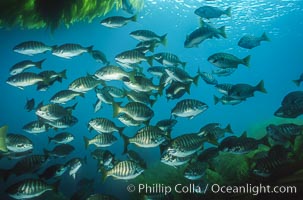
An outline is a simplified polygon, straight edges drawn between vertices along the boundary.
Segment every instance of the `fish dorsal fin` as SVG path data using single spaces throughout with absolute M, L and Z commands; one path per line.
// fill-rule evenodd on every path
M 245 130 L 240 137 L 241 138 L 247 138 L 247 132 Z

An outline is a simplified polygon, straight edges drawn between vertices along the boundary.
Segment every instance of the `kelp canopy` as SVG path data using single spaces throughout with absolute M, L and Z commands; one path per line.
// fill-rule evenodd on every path
M 78 21 L 92 21 L 96 17 L 102 16 L 106 14 L 114 8 L 118 9 L 122 8 L 124 0 L 0 0 L 0 28 L 18 27 L 26 29 L 31 29 L 50 28 L 51 31 L 55 30 L 62 22 L 66 27 Z M 141 9 L 143 4 L 143 0 L 130 0 L 127 2 L 136 9 Z

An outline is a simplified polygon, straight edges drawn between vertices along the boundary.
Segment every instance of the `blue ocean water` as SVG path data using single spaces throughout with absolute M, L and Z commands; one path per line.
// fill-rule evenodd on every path
M 52 136 L 59 131 L 52 130 L 38 135 L 28 134 L 22 130 L 23 125 L 36 119 L 35 112 L 27 112 L 24 108 L 27 98 L 35 98 L 36 103 L 42 101 L 46 104 L 57 91 L 68 88 L 69 84 L 75 79 L 88 73 L 92 74 L 104 65 L 98 63 L 87 54 L 69 59 L 59 58 L 48 53 L 35 55 L 31 57 L 13 52 L 12 48 L 21 42 L 33 40 L 40 41 L 48 45 L 60 45 L 66 43 L 76 43 L 86 47 L 94 44 L 94 49 L 103 51 L 111 63 L 115 63 L 114 57 L 121 52 L 134 48 L 138 41 L 129 36 L 130 32 L 140 29 L 152 30 L 159 35 L 167 34 L 167 45 L 156 47 L 155 52 L 168 52 L 178 55 L 181 60 L 187 62 L 186 71 L 192 76 L 196 75 L 199 67 L 201 71 L 210 72 L 216 68 L 206 60 L 209 56 L 218 52 L 224 52 L 234 54 L 241 58 L 251 54 L 250 67 L 240 66 L 233 74 L 227 77 L 217 77 L 218 83 L 246 83 L 255 86 L 260 80 L 264 80 L 267 94 L 256 92 L 254 97 L 234 106 L 218 104 L 214 105 L 213 95 L 219 95 L 216 89 L 200 79 L 198 86 L 192 86 L 190 95 L 186 94 L 180 99 L 167 101 L 165 97 L 159 97 L 152 108 L 155 114 L 150 123 L 155 124 L 158 120 L 170 118 L 172 109 L 179 100 L 189 98 L 198 99 L 206 103 L 209 107 L 205 112 L 192 119 L 178 118 L 178 122 L 172 133 L 173 138 L 181 134 L 197 132 L 203 125 L 213 122 L 218 122 L 224 125 L 231 124 L 232 128 L 236 135 L 240 135 L 244 131 L 274 118 L 273 114 L 280 105 L 284 96 L 291 91 L 302 90 L 302 86 L 298 87 L 291 80 L 298 79 L 303 70 L 303 34 L 303 2 L 298 0 L 284 0 L 280 1 L 272 0 L 255 1 L 251 0 L 204 1 L 200 0 L 183 1 L 147 0 L 143 9 L 138 14 L 137 22 L 129 22 L 126 26 L 116 29 L 111 29 L 100 25 L 102 17 L 94 19 L 91 23 L 83 22 L 78 22 L 67 28 L 62 24 L 53 34 L 48 30 L 20 30 L 18 27 L 0 30 L 1 40 L 1 66 L 0 81 L 1 101 L 0 110 L 2 114 L 1 125 L 8 124 L 10 133 L 17 133 L 27 135 L 34 143 L 34 154 L 40 154 L 45 149 L 51 150 L 55 145 L 48 143 L 47 136 Z M 120 121 L 112 117 L 112 106 L 104 104 L 100 111 L 94 113 L 93 105 L 97 98 L 94 92 L 90 91 L 85 94 L 85 98 L 78 97 L 66 105 L 72 105 L 79 102 L 73 114 L 80 120 L 76 125 L 65 130 L 74 134 L 75 139 L 71 144 L 77 149 L 66 158 L 59 159 L 51 163 L 62 163 L 74 157 L 82 157 L 87 156 L 88 162 L 80 169 L 77 180 L 86 177 L 95 179 L 95 192 L 114 194 L 121 198 L 128 194 L 125 188 L 127 182 L 108 178 L 104 184 L 101 180 L 101 173 L 97 172 L 96 161 L 89 156 L 94 147 L 84 148 L 83 135 L 91 138 L 94 134 L 87 131 L 87 124 L 90 119 L 98 117 L 105 117 L 111 119 L 120 126 L 124 126 Z M 34 85 L 21 90 L 5 83 L 9 75 L 9 68 L 16 63 L 28 59 L 37 61 L 45 58 L 42 70 L 62 71 L 66 68 L 68 78 L 60 83 L 56 83 L 45 92 L 37 91 Z M 211 5 L 223 8 L 232 7 L 232 17 L 225 17 L 210 21 L 217 27 L 226 25 L 227 39 L 211 39 L 204 42 L 197 48 L 186 49 L 183 45 L 187 35 L 199 26 L 199 18 L 194 14 L 194 10 L 203 5 Z M 259 47 L 249 50 L 237 46 L 238 40 L 245 34 L 261 35 L 265 31 L 271 41 L 262 43 Z M 131 149 L 138 151 L 146 160 L 148 164 L 159 162 L 160 155 L 158 148 L 144 149 L 130 145 Z M 119 159 L 124 159 L 122 139 L 117 135 L 118 142 L 107 148 Z M 71 177 L 66 175 L 66 179 L 61 181 L 61 190 L 67 186 L 71 189 L 62 192 L 70 197 L 74 191 L 73 187 L 77 184 Z M 1 168 L 10 168 L 15 162 L 5 159 L 0 160 Z M 114 10 L 106 16 L 122 15 L 129 16 L 125 11 Z M 135 133 L 138 127 L 129 127 L 125 129 L 125 134 L 130 136 Z M 119 82 L 111 82 L 110 85 L 122 86 Z M 141 65 L 145 71 L 148 67 L 147 62 Z M 39 69 L 34 69 L 28 71 L 39 73 Z M 248 132 L 253 137 L 258 133 Z M 8 185 L 16 181 L 9 179 Z M 154 82 L 159 83 L 155 77 Z

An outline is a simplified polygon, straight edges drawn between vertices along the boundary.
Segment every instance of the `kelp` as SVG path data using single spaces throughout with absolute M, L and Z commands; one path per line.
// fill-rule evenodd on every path
M 122 8 L 122 0 L 2 0 L 0 3 L 0 28 L 6 28 L 19 27 L 23 29 L 35 29 L 48 28 L 53 32 L 60 24 L 64 24 L 67 27 L 74 23 L 81 21 L 86 21 L 91 22 L 94 18 L 106 15 L 110 11 L 115 8 L 118 9 Z M 139 10 L 143 8 L 143 0 L 133 0 L 129 1 L 136 10 Z

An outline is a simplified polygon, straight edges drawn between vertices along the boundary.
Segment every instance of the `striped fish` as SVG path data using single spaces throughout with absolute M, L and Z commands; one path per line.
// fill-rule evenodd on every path
M 184 83 L 189 83 L 193 82 L 196 86 L 198 84 L 198 80 L 200 75 L 199 74 L 194 77 L 192 77 L 184 70 L 180 68 L 176 67 L 166 67 L 165 70 L 169 77 L 173 80 Z
M 142 63 L 140 62 L 145 61 L 151 66 L 152 66 L 153 56 L 145 56 L 145 54 L 140 51 L 135 49 L 136 50 L 131 50 L 125 51 L 115 56 L 115 60 L 121 63 L 132 64 Z
M 126 114 L 136 121 L 147 122 L 154 116 L 154 114 L 153 110 L 146 105 L 138 102 L 130 102 L 128 103 L 123 107 L 120 106 L 121 103 L 119 102 L 117 103 L 113 103 L 113 117 L 115 117 L 119 115 L 120 113 L 124 113 Z
M 100 79 L 105 81 L 118 80 L 122 80 L 125 78 L 129 78 L 130 80 L 134 80 L 134 75 L 135 71 L 133 72 L 127 72 L 120 68 L 121 67 L 110 65 L 106 66 L 105 66 L 96 71 L 94 75 L 95 76 Z
M 90 144 L 92 144 L 98 147 L 106 147 L 110 146 L 116 142 L 117 140 L 117 139 L 114 135 L 106 133 L 102 133 L 97 135 L 93 138 L 92 139 L 88 139 L 88 138 L 84 136 L 83 138 L 85 145 L 86 150 L 87 148 Z
M 44 120 L 44 124 L 45 123 L 54 128 L 61 129 L 69 128 L 70 127 L 74 125 L 78 122 L 78 119 L 75 117 L 71 115 L 66 115 L 59 119 L 55 120 Z
M 93 89 L 99 85 L 99 84 L 103 84 L 105 83 L 101 80 L 99 80 L 93 76 L 89 75 L 88 76 L 82 77 L 76 79 L 69 85 L 68 89 L 77 92 L 86 92 Z
M 9 151 L 16 152 L 23 152 L 28 151 L 33 149 L 33 144 L 31 140 L 25 136 L 20 134 L 8 134 L 6 138 L 6 142 L 7 148 Z
M 131 118 L 131 117 L 124 113 L 125 114 L 120 115 L 118 118 L 122 123 L 129 127 L 130 126 L 139 126 L 143 123 L 142 122 L 138 121 L 135 120 Z
M 118 88 L 114 86 L 105 86 L 104 89 L 105 90 L 114 98 L 121 98 L 125 97 L 125 91 L 122 89 Z
M 165 34 L 161 36 L 158 35 L 152 31 L 148 30 L 137 30 L 132 32 L 131 31 L 130 36 L 138 40 L 143 42 L 144 41 L 149 41 L 153 40 L 157 41 L 161 43 L 165 46 L 167 42 L 166 36 L 168 35 L 166 34 Z
M 41 76 L 37 74 L 30 72 L 23 72 L 12 76 L 7 79 L 6 83 L 7 83 L 13 86 L 18 87 L 18 88 L 23 89 L 23 87 L 30 86 L 40 82 L 43 82 L 44 80 L 45 79 Z
M 18 53 L 27 55 L 32 56 L 35 54 L 44 53 L 44 52 L 53 50 L 56 46 L 48 46 L 41 42 L 37 41 L 25 41 L 27 42 L 23 42 L 17 45 L 13 48 L 13 51 Z
M 53 137 L 48 137 L 48 143 L 52 142 L 53 141 L 54 143 L 61 144 L 65 144 L 70 142 L 74 140 L 74 136 L 70 133 L 66 132 L 62 132 L 58 134 L 57 134 Z
M 179 117 L 187 117 L 190 119 L 194 118 L 194 117 L 208 109 L 208 106 L 204 103 L 198 100 L 192 99 L 186 99 L 179 101 L 176 105 L 172 110 L 171 112 L 172 116 Z
M 100 133 L 111 133 L 116 131 L 120 133 L 118 134 L 121 134 L 125 127 L 120 127 L 116 126 L 114 122 L 108 119 L 104 118 L 94 118 L 96 119 L 91 119 L 88 124 L 88 128 L 90 132 L 92 128 L 93 129 Z
M 29 123 L 23 126 L 22 130 L 23 130 L 29 133 L 36 134 L 40 133 L 47 132 L 49 128 L 49 125 L 44 123 L 42 120 L 38 120 L 30 122 Z
M 122 137 L 124 141 L 124 152 L 122 153 L 126 153 L 127 151 L 127 146 L 131 143 L 132 143 L 140 147 L 147 148 L 156 147 L 163 143 L 165 141 L 170 137 L 168 133 L 162 130 L 155 126 L 146 126 L 137 131 L 137 132 L 133 137 L 129 138 L 126 136 L 122 134 Z
M 225 83 L 221 84 L 217 84 L 215 87 L 219 92 L 225 95 L 229 95 L 228 94 L 231 90 L 233 86 L 233 84 Z
M 76 92 L 71 90 L 61 90 L 51 97 L 50 102 L 54 103 L 65 104 L 66 102 L 74 99 L 78 96 L 84 97 L 84 94 L 80 92 Z
M 32 198 L 40 196 L 47 191 L 52 191 L 56 192 L 59 186 L 60 182 L 60 181 L 55 182 L 53 185 L 50 185 L 43 181 L 38 179 L 27 179 L 20 181 L 8 187 L 5 192 L 10 196 L 16 199 L 25 199 Z
M 171 155 L 179 157 L 185 157 L 191 155 L 195 153 L 203 148 L 203 144 L 206 140 L 196 134 L 192 133 L 193 134 L 185 134 L 177 137 L 173 139 L 166 149 L 165 152 L 170 154 Z
M 203 177 L 208 166 L 209 165 L 205 162 L 201 162 L 197 161 L 189 164 L 185 169 L 183 174 L 185 178 L 189 179 L 190 180 L 197 180 L 202 178 Z
M 161 52 L 153 55 L 154 59 L 161 64 L 167 67 L 178 67 L 176 66 L 181 65 L 184 69 L 186 65 L 186 62 L 182 62 L 177 55 L 170 53 L 165 52 Z
M 126 97 L 127 95 L 128 100 L 136 102 L 138 102 L 148 105 L 153 106 L 153 104 L 157 101 L 154 99 L 150 99 L 150 95 L 146 93 L 142 92 L 138 92 L 131 90 L 129 91 L 125 91 Z
M 170 166 L 177 167 L 185 164 L 189 162 L 192 158 L 192 156 L 180 157 L 175 156 L 170 154 L 166 152 L 163 154 L 162 154 L 161 158 L 161 162 L 165 164 Z
M 63 118 L 65 116 L 70 115 L 70 112 L 68 110 L 61 106 L 57 104 L 49 104 L 42 106 L 37 109 L 35 113 L 36 113 L 36 115 L 44 119 L 51 121 L 57 120 Z
M 78 44 L 67 43 L 53 49 L 52 54 L 56 56 L 68 59 L 72 59 L 71 58 L 82 54 L 86 52 L 91 52 L 93 48 L 93 46 L 86 47 L 82 47 L 82 46 Z
M 123 80 L 125 85 L 130 89 L 135 91 L 138 92 L 145 92 L 149 93 L 153 91 L 153 90 L 157 90 L 160 95 L 162 94 L 163 86 L 161 85 L 154 85 L 152 81 L 152 79 L 147 78 L 143 76 L 139 75 L 134 77 L 134 81 L 129 80 L 125 79 Z
M 140 165 L 132 161 L 128 160 L 124 161 L 121 161 L 116 164 L 111 170 L 103 172 L 103 181 L 105 181 L 107 177 L 111 176 L 117 179 L 121 179 L 126 180 L 133 179 L 140 175 L 144 170 Z
M 10 71 L 10 75 L 15 75 L 20 73 L 27 69 L 33 67 L 37 67 L 35 68 L 41 69 L 42 67 L 42 63 L 47 59 L 42 59 L 42 60 L 35 62 L 34 62 L 30 60 L 25 60 L 17 63 L 11 67 L 9 71 Z

